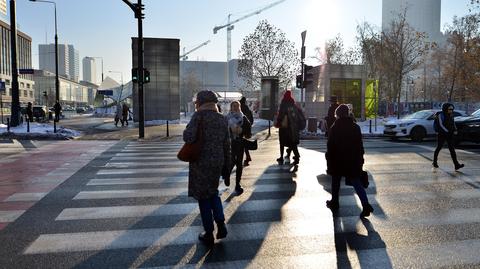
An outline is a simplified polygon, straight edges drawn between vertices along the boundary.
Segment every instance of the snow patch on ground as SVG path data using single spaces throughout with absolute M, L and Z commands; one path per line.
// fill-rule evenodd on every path
M 42 138 L 72 138 L 80 136 L 81 134 L 80 132 L 70 129 L 65 128 L 61 126 L 57 126 L 57 131 L 55 134 L 53 124 L 45 123 L 30 123 L 30 130 L 31 131 L 27 132 L 27 124 L 23 123 L 22 125 L 15 127 L 10 128 L 9 133 L 7 130 L 7 125 L 3 124 L 0 124 L 0 135 L 5 136 L 11 135 L 15 136 L 28 137 L 29 139 Z

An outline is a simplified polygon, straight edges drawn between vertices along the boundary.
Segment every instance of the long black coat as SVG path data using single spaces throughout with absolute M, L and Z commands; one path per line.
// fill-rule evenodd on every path
M 327 163 L 327 173 L 334 176 L 357 177 L 361 174 L 364 161 L 363 157 L 364 151 L 360 127 L 349 117 L 337 119 L 332 126 L 328 137 L 326 157 Z

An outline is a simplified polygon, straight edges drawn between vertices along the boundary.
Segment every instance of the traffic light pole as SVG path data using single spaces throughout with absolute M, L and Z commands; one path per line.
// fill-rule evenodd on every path
M 302 41 L 301 54 L 301 73 L 302 79 L 301 96 L 301 100 L 302 108 L 306 107 L 305 106 L 305 83 L 304 63 L 305 55 L 305 46 L 306 31 L 303 31 L 301 34 Z
M 143 36 L 143 28 L 142 24 L 143 16 L 142 11 L 143 9 L 142 0 L 138 0 L 137 4 L 133 4 L 127 0 L 121 0 L 126 4 L 134 11 L 135 17 L 138 21 L 138 37 L 137 41 L 138 73 L 138 110 L 139 116 L 138 114 L 139 124 L 139 138 L 144 138 L 144 59 Z
M 17 44 L 16 15 L 16 5 L 15 0 L 10 0 L 10 30 L 11 36 L 10 34 L 11 56 L 12 79 L 11 94 L 11 118 L 10 124 L 13 128 L 20 124 L 20 112 L 19 89 L 18 77 L 17 56 Z

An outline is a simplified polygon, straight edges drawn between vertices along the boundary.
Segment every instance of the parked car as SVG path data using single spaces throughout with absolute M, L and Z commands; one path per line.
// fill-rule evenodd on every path
M 388 121 L 384 126 L 384 135 L 392 138 L 393 139 L 399 138 L 401 137 L 410 138 L 414 141 L 418 142 L 422 141 L 425 137 L 432 136 L 436 135 L 433 125 L 435 114 L 440 110 L 423 110 L 410 114 L 400 119 Z M 461 111 L 454 111 L 454 117 L 466 116 L 465 112 Z
M 86 112 L 86 109 L 83 107 L 77 107 L 76 109 L 76 113 L 81 114 Z
M 45 106 L 34 106 L 32 107 L 33 115 L 33 119 L 34 117 L 37 121 L 41 121 L 40 120 L 44 121 L 46 120 L 47 112 L 47 107 Z
M 464 117 L 459 117 L 455 119 L 455 121 L 457 128 L 457 135 L 455 138 L 455 144 L 457 145 L 463 142 L 467 141 L 469 142 L 480 143 L 480 109 L 471 114 L 470 116 Z

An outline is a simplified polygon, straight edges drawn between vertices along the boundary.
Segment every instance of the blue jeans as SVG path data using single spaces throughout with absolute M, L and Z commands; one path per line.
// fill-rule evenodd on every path
M 361 184 L 360 178 L 351 178 L 351 181 L 353 186 L 362 204 L 362 206 L 365 206 L 369 204 L 367 196 L 365 190 Z M 338 202 L 339 198 L 339 192 L 340 188 L 341 176 L 332 176 L 332 201 Z
M 220 222 L 224 222 L 225 220 L 222 203 L 220 198 L 218 195 L 214 195 L 207 199 L 198 200 L 201 218 L 205 232 L 209 233 L 213 233 L 214 229 L 214 225 L 213 220 L 218 223 Z

